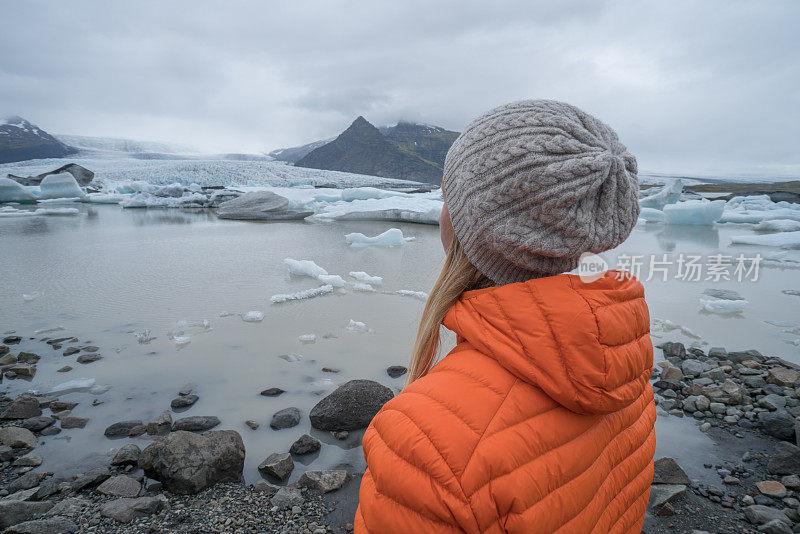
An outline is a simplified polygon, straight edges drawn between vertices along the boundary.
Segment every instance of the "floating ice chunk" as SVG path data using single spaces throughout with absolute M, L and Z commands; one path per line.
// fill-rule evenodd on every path
M 363 322 L 356 321 L 351 319 L 345 330 L 357 332 L 364 333 L 372 332 L 370 328 Z
M 194 192 L 200 192 L 202 191 L 202 187 L 198 184 L 196 183 L 192 183 L 188 186 L 188 190 Z
M 328 272 L 311 260 L 295 260 L 291 258 L 287 258 L 283 260 L 286 265 L 288 265 L 290 274 L 297 276 L 305 276 L 313 278 L 317 278 L 324 275 L 328 275 Z
M 294 354 L 283 354 L 285 355 L 280 355 L 279 358 L 283 359 L 288 362 L 293 363 L 298 362 L 303 360 L 303 356 L 302 355 Z
M 36 202 L 36 196 L 27 189 L 17 182 L 9 178 L 0 178 L 0 202 Z
M 754 226 L 753 230 L 761 232 L 789 232 L 800 231 L 800 221 L 789 219 L 777 219 L 775 220 L 765 220 Z
M 22 296 L 24 301 L 26 302 L 30 302 L 39 298 L 43 295 L 40 291 L 34 291 L 33 293 L 27 294 L 23 293 Z
M 264 314 L 259 311 L 249 311 L 244 314 L 243 313 L 241 317 L 244 322 L 250 322 L 252 323 L 257 322 L 261 322 L 264 318 Z
M 779 327 L 788 328 L 796 327 L 798 325 L 795 323 L 779 320 L 765 320 L 764 322 L 773 326 Z
M 139 344 L 149 344 L 152 340 L 157 339 L 151 335 L 151 330 L 147 329 L 143 329 L 145 330 L 138 331 L 134 333 L 137 340 Z
M 733 290 L 726 289 L 710 288 L 706 288 L 703 292 L 704 295 L 707 295 L 715 298 L 727 300 L 746 300 L 739 293 Z
M 788 208 L 776 208 L 772 208 L 759 210 L 749 210 L 738 208 L 726 208 L 719 222 L 728 223 L 758 223 L 769 220 L 780 220 L 782 219 L 800 221 L 800 209 Z
M 180 349 L 190 344 L 191 340 L 189 336 L 174 336 L 173 338 L 176 348 Z
M 346 283 L 344 279 L 341 276 L 337 275 L 323 274 L 325 275 L 320 275 L 316 278 L 325 284 L 328 284 L 338 288 L 340 287 L 344 287 Z
M 301 300 L 308 299 L 332 293 L 334 290 L 333 285 L 328 284 L 315 288 L 309 289 L 291 294 L 279 294 L 271 296 L 271 303 L 283 303 L 292 300 Z
M 182 208 L 203 207 L 207 205 L 208 201 L 207 197 L 203 194 L 193 193 L 179 197 L 159 197 L 146 193 L 139 193 L 124 200 L 119 203 L 123 208 Z
M 313 334 L 304 334 L 299 336 L 298 339 L 301 343 L 315 343 L 317 335 Z
M 117 183 L 112 186 L 112 190 L 118 193 L 123 194 L 149 193 L 155 190 L 156 186 L 144 181 L 125 181 Z
M 725 201 L 721 200 L 710 201 L 704 200 L 690 200 L 675 204 L 671 204 L 664 207 L 665 222 L 668 224 L 689 225 L 712 225 L 721 218 L 725 207 Z
M 110 390 L 112 386 L 107 384 L 105 385 L 96 385 L 89 389 L 89 393 L 93 395 L 98 396 Z
M 800 290 L 789 289 L 785 289 L 781 291 L 784 294 L 792 296 L 800 296 Z
M 55 327 L 37 330 L 33 334 L 39 335 L 41 334 L 65 330 L 65 327 L 61 326 L 57 326 Z
M 680 198 L 683 188 L 683 183 L 681 179 L 676 179 L 668 184 L 664 185 L 660 191 L 654 194 L 645 197 L 638 201 L 642 208 L 653 208 L 659 210 L 663 210 L 666 205 L 676 203 Z
M 352 247 L 379 246 L 387 247 L 402 246 L 405 242 L 413 240 L 413 237 L 404 237 L 402 231 L 397 228 L 392 228 L 374 237 L 368 237 L 361 233 L 350 233 L 345 236 L 346 241 Z
M 376 220 L 410 222 L 428 224 L 438 224 L 438 219 L 443 205 L 443 201 L 410 194 L 407 198 L 396 196 L 379 199 L 357 200 L 350 202 L 338 202 L 324 206 L 321 211 L 314 215 L 313 219 L 326 221 L 341 220 Z
M 88 193 L 84 199 L 85 202 L 103 204 L 118 204 L 128 198 L 128 195 L 123 194 L 111 193 Z
M 74 379 L 57 385 L 48 392 L 50 394 L 64 394 L 82 391 L 87 391 L 95 385 L 96 380 L 93 378 L 80 378 L 78 379 Z
M 358 272 L 350 271 L 349 276 L 359 281 L 367 284 L 376 285 L 382 285 L 383 280 L 382 277 L 376 276 L 372 276 L 367 273 L 363 271 L 356 271 Z
M 73 203 L 83 200 L 79 197 L 68 197 L 70 198 L 65 198 L 41 199 L 37 200 L 37 204 L 43 205 L 62 204 L 75 204 Z
M 424 292 L 420 291 L 404 290 L 398 290 L 394 293 L 403 296 L 411 297 L 424 302 L 428 299 L 428 294 Z
M 76 197 L 83 198 L 85 194 L 72 174 L 67 172 L 63 172 L 58 174 L 52 174 L 45 177 L 40 184 L 40 199 L 72 198 Z
M 330 389 L 334 387 L 335 383 L 331 379 L 327 378 L 317 378 L 310 383 L 310 386 L 315 390 L 326 389 Z
M 379 189 L 372 187 L 360 187 L 358 188 L 349 188 L 341 191 L 341 199 L 347 202 L 355 200 L 381 199 L 391 197 L 406 197 L 411 196 L 406 193 Z
M 184 195 L 184 189 L 183 185 L 175 181 L 174 183 L 167 185 L 159 187 L 151 193 L 158 197 L 169 197 L 178 198 Z
M 66 216 L 79 214 L 79 208 L 41 208 L 33 212 L 37 215 L 54 216 Z
M 714 300 L 700 299 L 702 310 L 711 313 L 723 315 L 727 315 L 741 313 L 748 302 L 747 300 Z
M 639 218 L 644 220 L 647 222 L 664 222 L 665 218 L 664 211 L 658 209 L 652 208 L 648 208 L 645 207 L 641 208 Z
M 354 291 L 367 292 L 375 292 L 375 289 L 370 285 L 365 283 L 359 282 L 355 282 L 352 287 Z
M 220 313 L 219 316 L 220 317 L 222 318 L 231 316 L 236 315 L 235 313 L 226 311 L 224 311 Z
M 800 230 L 793 232 L 782 232 L 770 234 L 736 236 L 732 237 L 732 244 L 743 244 L 750 245 L 771 246 L 785 248 L 796 248 L 800 247 Z

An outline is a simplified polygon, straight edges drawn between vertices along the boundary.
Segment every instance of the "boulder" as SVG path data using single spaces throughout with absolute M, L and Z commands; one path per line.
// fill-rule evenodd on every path
M 89 421 L 89 418 L 81 418 L 73 416 L 66 416 L 61 419 L 61 428 L 64 429 L 80 428 L 84 428 Z
M 169 501 L 162 495 L 157 496 L 133 498 L 122 498 L 107 502 L 100 509 L 101 516 L 111 518 L 122 523 L 129 523 L 136 518 L 146 517 L 152 515 L 169 508 Z
M 179 419 L 174 422 L 172 427 L 172 431 L 187 431 L 202 432 L 218 426 L 220 424 L 220 420 L 214 416 L 192 416 Z
M 291 473 L 294 467 L 294 463 L 289 453 L 273 453 L 260 463 L 258 467 L 259 471 L 274 477 L 282 481 L 287 479 Z
M 52 517 L 48 518 L 32 520 L 17 524 L 9 528 L 4 532 L 7 534 L 70 534 L 78 531 L 78 527 L 75 523 L 68 519 L 63 517 Z
M 665 504 L 665 503 L 674 501 L 685 493 L 687 486 L 680 484 L 652 484 L 651 489 L 650 498 L 648 507 L 654 510 L 656 510 Z
M 771 474 L 778 475 L 800 475 L 800 447 L 788 442 L 783 441 L 775 444 L 775 452 L 768 462 L 767 469 Z
M 80 475 L 77 479 L 73 481 L 72 486 L 73 491 L 78 492 L 84 489 L 91 488 L 97 486 L 109 478 L 110 478 L 111 474 L 110 470 L 106 467 L 99 467 L 91 470 L 84 474 Z
M 792 534 L 793 530 L 784 522 L 779 519 L 774 519 L 767 522 L 758 527 L 758 532 L 765 534 Z
M 107 437 L 111 438 L 128 437 L 132 428 L 143 424 L 141 420 L 129 420 L 127 421 L 122 421 L 114 423 L 105 429 L 104 434 Z
M 313 453 L 319 451 L 321 447 L 321 443 L 315 438 L 307 434 L 304 434 L 290 446 L 290 453 L 294 455 L 301 455 Z
M 37 416 L 23 420 L 22 427 L 32 431 L 33 432 L 39 432 L 44 429 L 50 426 L 55 422 L 54 418 L 46 416 Z
M 86 364 L 91 363 L 102 359 L 101 355 L 97 353 L 90 353 L 86 354 L 82 354 L 76 358 L 77 363 Z
M 120 448 L 111 460 L 111 466 L 138 465 L 141 452 L 140 448 L 135 444 L 129 443 Z
M 763 505 L 756 504 L 748 506 L 743 509 L 745 516 L 750 523 L 757 525 L 762 525 L 776 519 L 791 526 L 791 522 L 784 512 L 780 510 Z
M 42 411 L 38 401 L 35 397 L 29 396 L 18 396 L 11 404 L 0 416 L 3 419 L 27 419 L 33 417 L 40 416 Z
M 40 474 L 32 471 L 29 471 L 21 476 L 14 480 L 5 487 L 9 494 L 13 494 L 24 490 L 28 490 L 37 487 L 40 483 Z
M 132 498 L 138 496 L 141 490 L 141 483 L 130 477 L 123 475 L 119 475 L 107 479 L 97 487 L 97 491 L 102 494 L 111 496 Z
M 673 358 L 685 359 L 687 355 L 685 347 L 682 343 L 674 342 L 666 342 L 661 346 L 665 359 Z
M 342 385 L 315 405 L 311 411 L 310 416 L 311 423 L 314 428 L 327 431 L 354 430 L 366 427 L 375 415 L 386 402 L 393 398 L 393 394 L 390 389 L 376 382 L 369 380 L 359 379 L 350 381 Z
M 304 487 L 316 490 L 322 493 L 326 493 L 337 490 L 343 486 L 348 481 L 348 473 L 344 470 L 321 470 L 317 471 L 306 471 L 300 478 L 297 483 L 299 487 Z
M 39 516 L 50 510 L 53 506 L 53 502 L 36 502 L 28 501 L 0 500 L 0 530 L 5 529 L 13 525 L 27 521 Z
M 800 381 L 800 373 L 795 370 L 782 367 L 773 367 L 769 369 L 766 381 L 769 383 L 785 387 L 793 387 L 796 382 Z
M 300 420 L 300 412 L 298 408 L 294 407 L 290 407 L 276 412 L 273 416 L 270 423 L 270 427 L 276 430 L 279 430 L 293 427 L 299 424 Z
M 278 396 L 285 392 L 283 389 L 275 387 L 271 387 L 262 391 L 260 394 L 263 396 L 274 397 Z
M 654 461 L 654 473 L 653 484 L 676 484 L 691 485 L 691 480 L 681 467 L 677 463 L 674 458 L 664 457 Z
M 769 497 L 780 499 L 787 496 L 787 488 L 780 482 L 772 480 L 768 480 L 766 481 L 762 481 L 755 483 L 760 493 Z
M 395 365 L 396 366 L 391 366 L 387 368 L 387 374 L 392 378 L 397 378 L 407 373 L 407 369 L 405 366 Z
M 190 407 L 199 400 L 199 396 L 192 394 L 186 394 L 188 395 L 178 397 L 172 400 L 170 405 L 173 410 L 178 410 L 185 409 Z
M 218 482 L 234 482 L 240 479 L 244 465 L 245 449 L 240 435 L 231 429 L 221 431 L 211 431 L 201 434 L 183 431 L 177 431 L 160 438 L 146 448 L 142 453 L 139 464 L 147 476 L 161 482 L 167 490 L 180 494 L 191 494 L 196 493 Z
M 304 501 L 303 497 L 299 489 L 285 486 L 279 489 L 270 499 L 271 504 L 281 509 L 291 508 L 295 506 L 301 506 Z
M 38 440 L 34 434 L 29 430 L 25 428 L 12 426 L 0 428 L 0 444 L 15 448 L 28 448 L 32 449 L 36 447 Z
M 169 412 L 164 412 L 148 423 L 147 428 L 147 433 L 150 435 L 163 435 L 170 432 L 173 423 L 171 415 Z
M 795 442 L 795 419 L 786 412 L 781 410 L 770 412 L 763 412 L 759 413 L 758 418 L 760 426 L 763 432 L 778 439 Z

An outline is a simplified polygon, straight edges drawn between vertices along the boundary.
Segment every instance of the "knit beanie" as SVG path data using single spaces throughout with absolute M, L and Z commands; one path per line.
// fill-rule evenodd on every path
M 615 247 L 628 237 L 639 216 L 637 162 L 608 125 L 572 105 L 550 100 L 524 100 L 495 108 L 472 121 L 447 152 L 442 183 L 455 235 L 472 264 L 495 283 L 504 284 L 563 273 L 577 268 L 580 255 L 586 252 L 598 253 Z

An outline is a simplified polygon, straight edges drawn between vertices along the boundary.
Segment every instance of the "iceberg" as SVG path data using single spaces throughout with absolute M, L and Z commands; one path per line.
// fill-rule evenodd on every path
M 40 199 L 73 198 L 83 198 L 85 194 L 72 174 L 67 172 L 61 172 L 63 173 L 48 175 L 40 182 Z
M 700 302 L 704 311 L 711 313 L 722 315 L 728 315 L 741 313 L 748 302 L 747 300 L 714 300 L 700 299 Z
M 421 291 L 403 290 L 398 290 L 394 292 L 399 295 L 414 298 L 421 301 L 426 301 L 428 297 L 427 293 Z
M 154 196 L 148 193 L 138 193 L 118 203 L 124 208 L 196 208 L 203 207 L 207 204 L 208 200 L 205 195 L 197 193 L 193 193 L 179 197 L 160 197 Z
M 361 187 L 357 188 L 351 188 L 342 190 L 341 195 L 341 199 L 348 202 L 356 200 L 381 199 L 396 196 L 407 197 L 411 195 L 405 193 L 380 189 L 373 187 Z
M 413 237 L 404 237 L 401 229 L 396 228 L 392 228 L 374 237 L 368 237 L 361 233 L 352 233 L 345 235 L 346 242 L 352 247 L 379 246 L 386 247 L 403 246 L 405 242 L 413 240 Z
M 664 211 L 653 208 L 641 208 L 639 218 L 647 222 L 665 222 L 665 216 Z
M 372 276 L 367 273 L 363 271 L 349 271 L 349 276 L 361 282 L 372 285 L 382 285 L 383 281 L 382 277 L 376 276 Z
M 51 394 L 65 394 L 74 392 L 87 391 L 95 385 L 96 380 L 93 378 L 80 378 L 78 379 L 74 379 L 54 386 L 48 393 Z
M 19 210 L 9 206 L 0 208 L 0 217 L 19 217 L 42 216 L 55 216 L 74 215 L 79 214 L 79 208 L 41 208 L 34 210 Z
M 366 283 L 359 282 L 355 282 L 352 287 L 354 291 L 367 292 L 375 292 L 375 289 L 370 285 Z
M 0 178 L 0 203 L 5 202 L 36 202 L 36 196 L 17 182 L 8 178 Z
M 24 293 L 22 295 L 24 301 L 27 302 L 31 302 L 41 297 L 42 293 L 39 291 L 35 291 L 33 292 L 28 294 Z
M 172 337 L 176 347 L 177 348 L 179 349 L 184 347 L 189 344 L 190 344 L 191 340 L 190 337 L 186 336 L 174 336 L 176 337 Z
M 314 278 L 318 278 L 322 276 L 328 275 L 328 272 L 311 260 L 296 260 L 291 258 L 287 258 L 282 261 L 289 267 L 289 271 L 291 275 L 300 276 L 304 276 Z
M 261 322 L 264 318 L 264 314 L 259 311 L 250 311 L 240 316 L 244 322 Z
M 760 232 L 787 232 L 800 231 L 800 221 L 789 219 L 777 219 L 773 220 L 764 220 L 753 227 L 753 230 Z
M 683 188 L 683 183 L 681 179 L 677 179 L 667 184 L 665 184 L 659 192 L 645 197 L 639 200 L 640 208 L 652 208 L 658 210 L 663 210 L 666 205 L 677 203 L 680 198 Z
M 122 194 L 118 193 L 88 193 L 84 198 L 84 202 L 103 204 L 118 204 L 120 203 L 129 197 L 129 195 Z
M 375 220 L 409 222 L 428 224 L 437 224 L 443 205 L 441 200 L 424 197 L 420 195 L 410 195 L 406 197 L 394 196 L 378 199 L 356 200 L 349 202 L 336 202 L 325 206 L 310 219 L 325 221 L 354 220 Z
M 279 294 L 271 296 L 271 302 L 275 304 L 282 303 L 293 300 L 301 300 L 313 298 L 332 293 L 334 290 L 333 285 L 328 284 L 315 288 L 309 289 L 291 294 Z
M 313 343 L 315 343 L 317 335 L 313 334 L 303 334 L 298 337 L 298 340 L 302 343 L 308 344 Z
M 725 207 L 725 201 L 721 200 L 710 201 L 706 200 L 691 200 L 667 205 L 663 209 L 666 224 L 687 225 L 712 225 L 721 218 Z
M 800 248 L 800 231 L 792 232 L 781 232 L 769 234 L 737 236 L 732 237 L 732 244 L 758 245 L 763 246 L 768 246 L 786 248 Z
M 370 328 L 363 322 L 356 321 L 351 318 L 349 322 L 345 329 L 351 331 L 362 333 L 366 333 L 371 332 L 371 328 Z
M 333 286 L 338 288 L 340 287 L 344 287 L 346 284 L 345 280 L 339 275 L 333 275 L 327 274 L 325 275 L 320 275 L 316 278 L 325 284 L 329 284 Z

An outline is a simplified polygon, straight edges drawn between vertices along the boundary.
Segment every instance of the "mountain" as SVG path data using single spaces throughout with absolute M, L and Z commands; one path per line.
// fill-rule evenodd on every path
M 287 162 L 292 164 L 303 158 L 312 151 L 331 142 L 334 138 L 324 140 L 316 141 L 299 147 L 285 148 L 274 150 L 268 153 L 269 156 L 277 160 Z
M 37 126 L 18 116 L 12 116 L 0 120 L 0 163 L 7 163 L 32 159 L 53 158 L 58 158 L 76 153 L 75 149 L 60 141 Z
M 446 154 L 450 147 L 458 136 L 459 132 L 450 131 L 440 127 L 436 126 L 400 121 L 395 126 L 379 128 L 382 134 L 402 147 L 443 168 Z
M 334 140 L 313 150 L 295 163 L 296 166 L 363 174 L 416 181 L 435 184 L 440 183 L 442 175 L 442 164 L 426 159 L 408 147 L 419 148 L 414 143 L 415 136 L 403 128 L 396 136 L 402 142 L 397 142 L 385 135 L 360 115 L 347 129 Z M 432 154 L 436 150 L 429 150 Z

